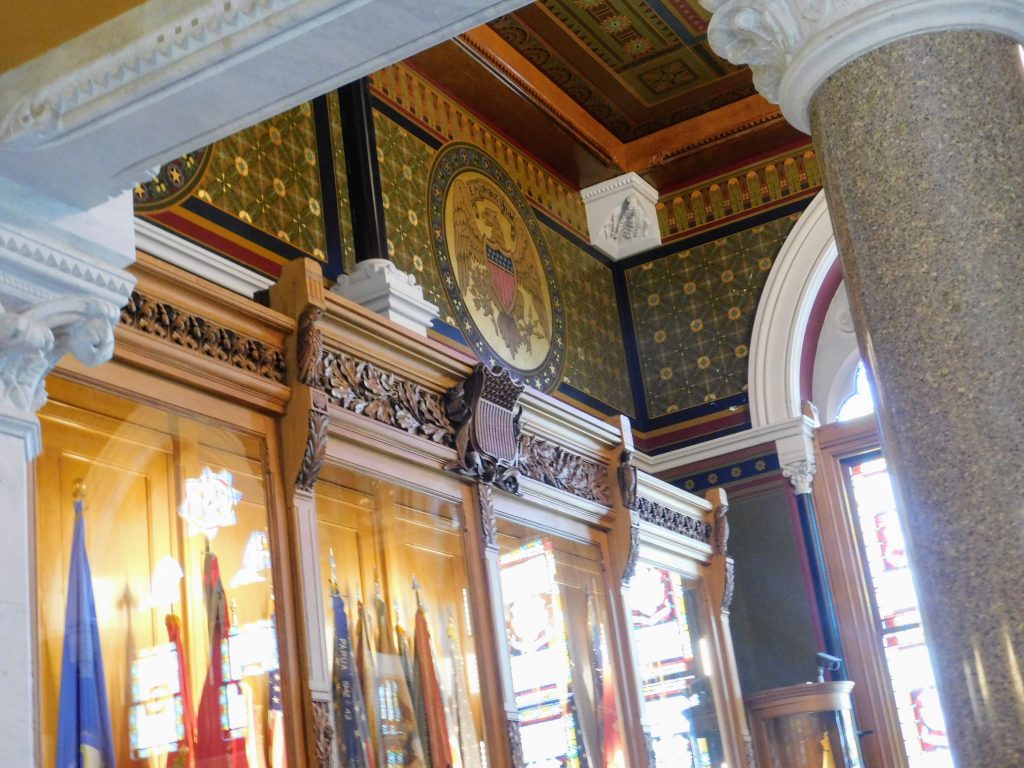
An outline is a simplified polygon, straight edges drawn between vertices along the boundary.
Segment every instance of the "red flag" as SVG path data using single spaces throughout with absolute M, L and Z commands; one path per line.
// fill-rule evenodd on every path
M 431 768 L 451 768 L 453 762 L 448 730 L 442 697 L 431 646 L 429 629 L 423 608 L 419 607 L 416 613 L 414 638 L 415 670 L 414 674 L 417 684 L 418 698 L 422 699 L 422 716 L 426 722 L 425 736 L 427 737 Z
M 223 646 L 226 642 L 230 627 L 227 599 L 224 590 L 217 559 L 214 553 L 206 552 L 203 586 L 210 632 L 210 664 L 200 701 L 197 720 L 197 754 L 196 768 L 248 768 L 245 747 L 244 733 L 236 735 L 227 729 L 226 714 L 222 708 L 222 695 L 226 694 L 233 685 L 237 690 L 233 692 L 242 695 L 238 682 L 225 681 L 224 674 Z
M 195 768 L 196 728 L 196 719 L 191 688 L 191 681 L 182 639 L 180 618 L 173 614 L 168 614 L 165 619 L 169 641 L 174 645 L 178 662 L 179 688 L 182 699 L 184 733 L 176 751 L 168 753 L 167 768 Z

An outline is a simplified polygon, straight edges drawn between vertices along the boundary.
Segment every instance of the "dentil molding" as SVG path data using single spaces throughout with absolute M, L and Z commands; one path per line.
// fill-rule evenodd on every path
M 1024 39 L 1024 4 L 1016 0 L 834 0 L 700 0 L 713 15 L 708 28 L 708 41 L 716 52 L 736 65 L 749 65 L 753 73 L 755 86 L 766 99 L 779 104 L 788 122 L 809 134 L 809 107 L 812 96 L 831 74 L 872 50 L 915 35 L 954 29 L 971 29 L 997 32 L 1018 40 Z

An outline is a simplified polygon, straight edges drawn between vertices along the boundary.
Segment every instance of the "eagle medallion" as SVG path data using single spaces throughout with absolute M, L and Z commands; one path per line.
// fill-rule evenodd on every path
M 547 244 L 532 209 L 515 183 L 493 158 L 472 145 L 457 143 L 446 146 L 437 156 L 430 177 L 430 205 L 431 239 L 444 286 L 461 332 L 480 360 L 490 366 L 501 364 L 526 383 L 544 391 L 552 390 L 560 380 L 565 348 L 565 323 L 561 296 Z

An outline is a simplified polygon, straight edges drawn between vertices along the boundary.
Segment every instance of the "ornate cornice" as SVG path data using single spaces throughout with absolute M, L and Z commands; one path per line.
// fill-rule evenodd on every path
M 119 91 L 156 90 L 161 80 L 171 77 L 182 61 L 220 55 L 228 40 L 276 15 L 308 3 L 303 0 L 238 0 L 234 2 L 208 2 L 172 18 L 119 48 L 97 57 L 84 66 L 74 69 L 40 89 L 21 96 L 0 113 L 0 143 L 18 149 L 38 148 L 62 139 L 87 120 L 86 116 L 101 109 L 99 105 Z
M 325 389 L 330 402 L 354 413 L 363 415 L 416 436 L 450 447 L 454 447 L 454 430 L 445 411 L 443 396 L 365 361 L 359 360 L 343 352 L 329 351 L 324 354 Z
M 751 66 L 755 86 L 766 99 L 779 104 L 788 121 L 803 132 L 809 132 L 809 103 L 814 94 L 830 75 L 857 58 L 885 45 L 918 34 L 954 29 L 974 29 L 995 31 L 1020 40 L 1024 35 L 1024 5 L 1015 0 L 800 0 L 700 0 L 713 15 L 708 28 L 708 40 L 713 50 L 734 64 Z
M 641 520 L 661 527 L 705 544 L 710 544 L 713 530 L 711 525 L 701 520 L 682 513 L 646 498 L 640 497 L 637 503 L 637 511 Z
M 161 339 L 267 380 L 280 383 L 285 380 L 285 362 L 283 350 L 273 348 L 261 341 L 245 336 L 200 316 L 133 290 L 127 305 L 120 312 L 120 325 Z
M 610 506 L 612 502 L 607 466 L 578 454 L 535 435 L 523 434 L 520 438 L 520 471 L 527 477 L 591 501 Z

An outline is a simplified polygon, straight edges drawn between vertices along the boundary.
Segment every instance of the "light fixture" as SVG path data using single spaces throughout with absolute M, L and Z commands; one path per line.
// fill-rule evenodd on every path
M 179 512 L 180 516 L 189 523 L 189 535 L 203 534 L 211 540 L 215 537 L 220 528 L 236 525 L 235 508 L 243 495 L 232 486 L 232 474 L 226 470 L 215 473 L 208 467 L 204 467 L 199 477 L 186 480 L 185 500 Z
M 231 589 L 267 581 L 261 574 L 270 570 L 271 566 L 271 558 L 267 533 L 263 530 L 256 530 L 250 534 L 243 551 L 241 568 L 233 575 L 230 584 Z

